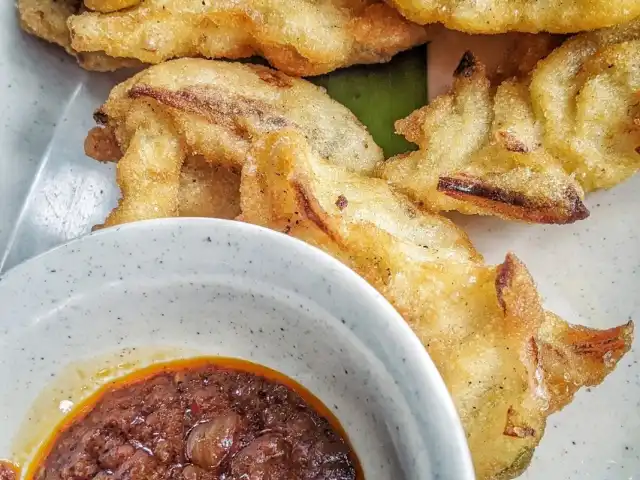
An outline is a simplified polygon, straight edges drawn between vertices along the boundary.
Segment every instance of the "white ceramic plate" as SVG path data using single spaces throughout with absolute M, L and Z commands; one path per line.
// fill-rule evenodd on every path
M 0 271 L 5 270 L 51 247 L 88 232 L 93 224 L 101 222 L 117 198 L 112 165 L 104 165 L 86 158 L 81 150 L 85 133 L 94 124 L 90 115 L 116 81 L 115 77 L 83 72 L 59 50 L 29 37 L 18 30 L 13 1 L 0 1 L 0 146 Z M 536 279 L 548 307 L 569 321 L 601 328 L 611 327 L 632 318 L 640 321 L 640 194 L 640 175 L 612 190 L 590 195 L 586 202 L 591 212 L 589 219 L 570 226 L 554 227 L 530 226 L 490 219 L 464 217 L 459 220 L 469 231 L 473 240 L 489 261 L 500 262 L 507 251 L 512 251 L 525 261 Z M 636 347 L 624 357 L 619 366 L 601 386 L 580 392 L 570 406 L 550 418 L 548 428 L 525 479 L 615 480 L 640 478 L 640 359 Z M 464 48 L 478 39 L 446 40 L 430 47 L 429 81 L 432 92 L 440 91 Z
M 79 239 L 18 266 L 0 279 L 0 458 L 15 459 L 26 465 L 38 442 L 45 441 L 71 404 L 76 404 L 110 379 L 155 362 L 179 358 L 216 355 L 246 359 L 284 373 L 309 389 L 331 409 L 344 427 L 361 462 L 366 479 L 473 480 L 471 462 L 464 434 L 447 389 L 418 339 L 386 300 L 357 275 L 325 253 L 290 237 L 245 223 L 208 219 L 171 219 L 137 223 L 107 230 Z

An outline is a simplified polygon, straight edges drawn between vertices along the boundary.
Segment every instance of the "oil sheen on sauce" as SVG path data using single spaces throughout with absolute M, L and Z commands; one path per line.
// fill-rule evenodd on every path
M 97 432 L 107 432 L 99 445 L 111 445 L 108 452 L 103 449 L 95 461 L 73 466 L 86 478 L 120 478 L 117 472 L 126 473 L 126 478 L 136 478 L 136 472 L 171 472 L 171 479 L 194 478 L 205 480 L 224 478 L 274 478 L 294 471 L 300 478 L 363 479 L 362 470 L 345 433 L 335 416 L 312 393 L 290 378 L 266 367 L 242 360 L 216 357 L 202 357 L 153 365 L 106 384 L 72 410 L 55 430 L 56 434 L 44 443 L 27 471 L 26 479 L 56 480 L 61 478 L 55 471 L 69 467 L 75 449 L 95 452 L 95 444 L 83 444 Z M 109 433 L 116 414 L 123 416 L 115 420 L 121 426 L 117 434 Z

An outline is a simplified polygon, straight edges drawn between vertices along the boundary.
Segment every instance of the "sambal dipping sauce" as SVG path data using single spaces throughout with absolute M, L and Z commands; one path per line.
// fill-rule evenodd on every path
M 18 469 L 12 464 L 8 462 L 0 460 L 0 480 L 18 480 L 19 476 Z
M 109 384 L 81 405 L 44 448 L 26 478 L 39 480 L 353 480 L 362 478 L 360 467 L 346 436 L 335 418 L 311 393 L 284 375 L 252 363 L 234 359 L 202 358 L 154 366 Z

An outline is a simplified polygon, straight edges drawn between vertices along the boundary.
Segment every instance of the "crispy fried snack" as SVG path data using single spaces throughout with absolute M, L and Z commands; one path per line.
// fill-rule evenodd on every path
M 289 77 L 282 73 L 265 67 L 197 59 L 180 59 L 149 68 L 114 88 L 107 101 L 95 114 L 96 119 L 104 125 L 104 129 L 92 129 L 85 144 L 87 154 L 99 160 L 113 160 L 121 152 L 125 153 L 118 163 L 117 181 L 122 191 L 122 200 L 106 221 L 107 226 L 143 219 L 175 216 L 179 214 L 179 183 L 181 167 L 186 157 L 199 156 L 212 163 L 239 169 L 243 164 L 253 138 L 289 126 L 301 130 L 317 153 L 331 162 L 342 165 L 354 171 L 369 173 L 384 156 L 365 128 L 349 110 L 326 95 L 324 90 L 306 81 Z
M 538 65 L 531 83 L 531 94 L 534 108 L 544 127 L 544 142 L 550 151 L 563 159 L 565 169 L 574 176 L 587 192 L 595 189 L 609 188 L 626 179 L 640 168 L 640 53 L 640 20 L 610 29 L 579 35 L 569 40 Z
M 473 0 L 391 0 L 388 2 L 397 7 L 405 17 L 419 24 L 442 23 L 448 28 L 470 33 L 478 33 L 493 34 L 513 31 L 535 33 L 541 32 L 562 33 L 572 33 L 608 27 L 632 20 L 640 15 L 640 3 L 636 0 L 572 0 L 552 1 L 526 0 L 492 0 L 481 2 Z
M 399 13 L 380 0 L 280 0 L 276 1 L 252 0 L 169 0 L 148 0 L 141 2 L 122 0 L 91 0 L 91 5 L 99 11 L 72 16 L 68 21 L 72 48 L 79 52 L 103 51 L 113 57 L 134 58 L 146 63 L 156 64 L 177 57 L 227 58 L 236 59 L 259 55 L 264 57 L 275 67 L 291 75 L 302 76 L 316 75 L 354 64 L 387 62 L 394 54 L 427 41 L 427 32 L 424 27 L 416 25 L 401 17 Z M 130 8 L 109 13 L 122 1 L 136 4 Z
M 117 11 L 132 7 L 138 5 L 142 0 L 84 0 L 84 3 L 87 8 L 92 11 L 96 11 L 104 13 L 108 13 Z
M 640 166 L 640 48 L 640 19 L 629 24 L 576 36 L 539 61 L 529 79 L 533 56 L 545 51 L 545 45 L 527 50 L 524 75 L 505 80 L 494 90 L 483 67 L 470 53 L 465 54 L 456 72 L 452 91 L 396 123 L 397 131 L 421 147 L 418 152 L 398 156 L 379 166 L 378 173 L 417 202 L 434 211 L 458 210 L 463 213 L 492 215 L 535 223 L 569 223 L 586 218 L 589 212 L 582 202 L 585 192 L 614 186 L 635 173 Z
M 513 478 L 526 468 L 543 433 L 547 417 L 570 402 L 575 392 L 582 386 L 599 384 L 631 346 L 633 327 L 631 323 L 604 331 L 570 325 L 543 308 L 530 275 L 522 263 L 511 254 L 497 267 L 485 265 L 462 231 L 445 218 L 416 210 L 406 198 L 393 192 L 383 181 L 355 174 L 321 159 L 299 132 L 288 130 L 269 134 L 256 145 L 243 168 L 241 184 L 242 219 L 295 236 L 332 254 L 364 277 L 398 309 L 429 351 L 452 395 L 467 434 L 478 478 L 483 479 Z
M 184 217 L 206 217 L 228 219 L 235 219 L 240 213 L 240 174 L 239 169 L 222 165 L 207 160 L 201 156 L 187 156 L 181 168 L 178 192 L 178 202 L 177 215 Z M 118 162 L 123 156 L 112 129 L 108 127 L 94 127 L 87 136 L 85 142 L 85 153 L 90 157 L 103 162 Z
M 482 64 L 467 52 L 455 73 L 454 85 L 451 93 L 439 97 L 430 104 L 396 123 L 397 131 L 421 147 L 418 151 L 398 156 L 380 164 L 378 174 L 417 202 L 434 211 L 456 210 L 466 214 L 496 215 L 504 218 L 539 223 L 569 223 L 588 217 L 588 211 L 582 202 L 583 193 L 579 184 L 563 170 L 562 162 L 548 152 L 543 144 L 541 131 L 534 115 L 530 101 L 527 80 L 509 79 L 493 89 Z
M 207 217 L 233 220 L 240 215 L 240 173 L 235 169 L 212 163 L 199 156 L 193 156 L 186 159 L 181 172 L 178 199 L 178 214 L 182 217 Z
M 69 17 L 78 13 L 81 9 L 82 4 L 81 0 L 18 0 L 18 5 L 21 27 L 29 33 L 62 47 L 71 55 L 75 56 L 82 67 L 88 70 L 103 71 L 112 71 L 120 68 L 133 67 L 139 65 L 138 60 L 122 58 L 118 59 L 107 56 L 104 52 L 91 52 L 79 54 L 71 48 L 69 33 L 66 23 Z

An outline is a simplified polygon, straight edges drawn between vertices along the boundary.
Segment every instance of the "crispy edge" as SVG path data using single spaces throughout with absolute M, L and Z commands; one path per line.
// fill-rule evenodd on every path
M 497 216 L 529 222 L 545 224 L 568 224 L 588 218 L 590 213 L 582 201 L 577 191 L 569 185 L 563 191 L 559 202 L 527 196 L 520 192 L 508 190 L 492 185 L 480 178 L 462 174 L 439 177 L 437 190 L 455 199 L 467 202 L 490 211 Z
M 436 190 L 452 198 L 475 206 L 483 211 L 499 217 L 533 223 L 550 224 L 568 224 L 588 218 L 590 213 L 577 190 L 569 185 L 561 192 L 559 200 L 529 196 L 523 193 L 499 187 L 480 177 L 460 173 L 439 176 Z M 395 122 L 396 133 L 403 135 L 407 140 L 418 145 L 422 148 L 428 148 L 428 133 L 424 129 L 424 124 L 434 107 L 428 105 L 411 113 L 408 117 Z M 488 81 L 485 67 L 470 50 L 463 55 L 454 72 L 454 86 L 451 92 L 441 98 L 454 94 L 463 82 Z M 498 140 L 507 151 L 521 153 L 529 153 L 530 149 L 507 131 L 498 131 Z M 534 57 L 544 57 L 557 39 L 531 46 Z M 526 67 L 526 75 L 532 69 L 529 61 Z M 525 44 L 524 51 L 529 51 L 530 47 Z

